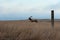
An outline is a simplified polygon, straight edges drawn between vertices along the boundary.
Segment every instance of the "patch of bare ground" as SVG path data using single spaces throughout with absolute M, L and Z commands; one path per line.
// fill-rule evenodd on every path
M 60 40 L 60 24 L 59 26 L 60 22 L 55 22 L 54 28 L 51 27 L 51 22 L 45 21 L 40 21 L 42 22 L 39 21 L 38 23 L 27 21 L 29 20 L 25 21 L 27 20 L 23 21 L 0 21 L 0 40 Z

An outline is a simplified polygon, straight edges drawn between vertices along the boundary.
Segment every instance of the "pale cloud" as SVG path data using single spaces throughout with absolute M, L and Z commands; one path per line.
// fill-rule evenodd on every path
M 20 12 L 41 12 L 45 11 L 44 7 L 45 8 L 49 6 L 58 4 L 60 1 L 58 0 L 0 0 L 0 12 L 2 13 L 6 13 L 4 14 L 8 13 L 7 14 L 11 12 L 12 13 L 14 13 L 17 12 L 15 13 Z
M 55 14 L 59 14 L 60 13 L 59 9 L 60 11 L 60 3 L 56 3 L 58 4 L 48 6 L 45 8 L 43 9 L 48 12 L 49 11 L 54 10 L 55 12 Z

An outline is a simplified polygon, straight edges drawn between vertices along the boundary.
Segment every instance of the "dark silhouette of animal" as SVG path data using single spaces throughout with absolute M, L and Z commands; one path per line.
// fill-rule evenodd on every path
M 31 22 L 37 22 L 35 23 L 39 22 L 35 19 L 30 18 L 33 16 L 30 16 L 29 19 Z

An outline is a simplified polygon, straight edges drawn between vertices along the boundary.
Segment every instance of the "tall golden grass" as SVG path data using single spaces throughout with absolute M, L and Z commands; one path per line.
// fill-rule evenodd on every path
M 23 21 L 0 21 L 0 40 L 60 40 L 60 23 L 59 25 L 60 22 L 55 22 L 54 28 L 51 27 L 51 22 L 45 21 L 47 22 L 43 21 L 40 22 L 40 20 L 38 23 L 26 21 L 27 20 Z

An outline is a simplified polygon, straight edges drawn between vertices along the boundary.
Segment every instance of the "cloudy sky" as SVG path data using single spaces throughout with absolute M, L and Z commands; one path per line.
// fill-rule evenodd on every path
M 22 19 L 26 19 L 30 16 L 33 16 L 33 18 L 44 19 L 50 19 L 51 10 L 54 10 L 55 12 L 55 19 L 59 19 L 60 18 L 59 14 L 60 16 L 60 0 L 0 0 L 0 20 L 14 20 L 18 19 L 16 20 Z

